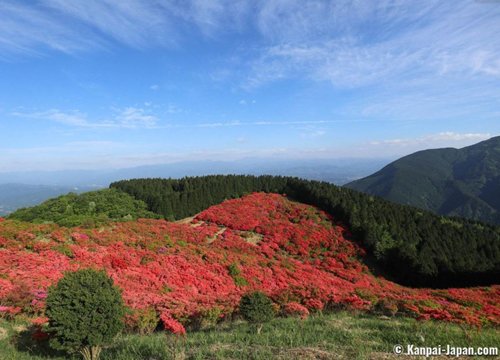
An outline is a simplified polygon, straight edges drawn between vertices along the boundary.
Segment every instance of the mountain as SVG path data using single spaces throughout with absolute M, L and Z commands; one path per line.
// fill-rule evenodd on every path
M 20 208 L 36 205 L 50 198 L 72 192 L 78 193 L 106 187 L 112 182 L 125 179 L 142 178 L 179 178 L 187 176 L 195 176 L 219 174 L 283 175 L 300 177 L 306 179 L 326 181 L 340 185 L 367 175 L 378 169 L 390 161 L 385 159 L 311 159 L 307 160 L 293 159 L 286 160 L 251 158 L 232 161 L 187 161 L 168 164 L 148 165 L 127 168 L 106 170 L 75 170 L 51 171 L 0 172 L 0 216 L 4 216 Z
M 365 178 L 348 183 L 346 187 L 381 197 L 394 202 L 413 206 L 432 211 L 441 215 L 457 216 L 484 221 L 500 225 L 500 137 L 495 137 L 474 145 L 459 149 L 447 148 L 421 151 L 404 157 L 389 164 L 379 171 Z
M 338 184 L 343 184 L 367 175 L 387 164 L 391 160 L 385 159 L 366 159 L 360 158 L 350 159 L 346 158 L 336 159 L 276 159 L 247 158 L 233 161 L 185 161 L 166 164 L 148 165 L 126 168 L 102 170 L 72 170 L 50 171 L 0 172 L 0 184 L 7 183 L 18 183 L 34 185 L 44 184 L 54 186 L 79 187 L 83 186 L 106 187 L 112 182 L 120 180 L 138 178 L 179 178 L 187 176 L 196 176 L 222 174 L 269 175 L 295 176 L 307 179 L 326 181 Z
M 19 208 L 36 205 L 50 198 L 71 192 L 77 193 L 94 189 L 91 187 L 75 187 L 51 185 L 35 185 L 25 184 L 10 183 L 6 184 L 0 184 L 0 216 L 4 216 L 14 211 Z
M 336 218 L 312 206 L 299 203 L 279 194 L 253 193 L 237 199 L 231 199 L 204 210 L 192 218 L 177 222 L 149 219 L 115 223 L 94 228 L 71 228 L 0 219 L 0 315 L 20 314 L 26 316 L 43 312 L 48 286 L 57 282 L 65 272 L 80 268 L 104 269 L 122 291 L 124 301 L 128 308 L 127 325 L 136 332 L 148 321 L 154 330 L 161 323 L 164 329 L 174 332 L 184 326 L 189 330 L 199 328 L 203 322 L 230 319 L 236 314 L 241 297 L 248 292 L 259 291 L 266 293 L 275 304 L 276 311 L 282 315 L 306 317 L 311 312 L 350 309 L 361 312 L 429 319 L 488 327 L 500 324 L 500 285 L 465 289 L 414 289 L 398 285 L 372 273 L 363 262 L 365 251 L 361 245 L 350 239 L 350 228 Z

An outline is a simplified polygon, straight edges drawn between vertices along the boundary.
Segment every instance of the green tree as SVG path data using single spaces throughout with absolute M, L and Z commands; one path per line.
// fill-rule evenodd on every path
M 56 285 L 49 288 L 46 304 L 46 314 L 49 319 L 49 330 L 53 335 L 50 341 L 52 347 L 59 350 L 64 350 L 70 353 L 80 352 L 85 360 L 97 360 L 103 346 L 112 342 L 115 337 L 123 328 L 124 306 L 120 290 L 113 284 L 113 280 L 104 272 L 91 269 L 84 269 L 75 272 L 67 273 Z
M 260 333 L 264 323 L 268 322 L 274 318 L 275 314 L 272 301 L 268 296 L 261 292 L 258 291 L 246 294 L 241 298 L 239 309 L 241 314 L 247 321 L 256 325 L 258 334 Z

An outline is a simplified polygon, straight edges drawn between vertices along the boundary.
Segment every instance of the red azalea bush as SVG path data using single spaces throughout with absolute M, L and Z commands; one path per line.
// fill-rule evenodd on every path
M 297 316 L 301 318 L 302 319 L 306 319 L 309 315 L 310 314 L 307 308 L 304 306 L 296 302 L 291 302 L 284 305 L 283 310 L 286 316 Z
M 159 314 L 164 328 L 178 334 L 186 333 L 183 325 L 194 322 L 209 309 L 217 309 L 219 317 L 227 317 L 236 309 L 243 294 L 253 291 L 262 291 L 283 309 L 295 303 L 309 311 L 338 308 L 373 311 L 380 299 L 386 299 L 391 313 L 423 319 L 436 319 L 479 326 L 483 324 L 500 324 L 500 286 L 440 290 L 407 288 L 374 276 L 360 260 L 365 251 L 356 243 L 346 239 L 349 230 L 326 214 L 313 207 L 289 201 L 282 195 L 255 193 L 239 199 L 229 200 L 205 210 L 190 222 L 168 222 L 164 220 L 141 219 L 137 221 L 114 223 L 100 229 L 66 228 L 55 225 L 38 225 L 7 220 L 0 223 L 0 316 L 14 316 L 21 312 L 43 317 L 47 287 L 60 279 L 63 272 L 89 267 L 104 268 L 122 290 L 126 305 L 139 313 L 149 310 Z
M 162 314 L 160 317 L 164 326 L 165 330 L 167 330 L 172 333 L 178 335 L 185 335 L 186 331 L 183 325 L 176 320 L 172 318 L 169 314 Z

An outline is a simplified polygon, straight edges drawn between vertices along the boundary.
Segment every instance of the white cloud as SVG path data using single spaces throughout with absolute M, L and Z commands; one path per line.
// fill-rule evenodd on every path
M 73 154 L 80 155 L 83 153 L 94 153 L 102 152 L 106 150 L 121 148 L 125 146 L 124 144 L 112 141 L 105 141 L 92 140 L 88 141 L 74 141 L 52 146 L 43 146 L 19 148 L 1 148 L 2 153 L 8 154 L 9 158 L 27 155 L 34 158 L 42 158 L 46 160 L 48 155 L 57 156 Z
M 97 48 L 102 49 L 111 47 L 113 42 L 140 49 L 156 46 L 175 46 L 183 36 L 181 29 L 197 29 L 201 34 L 211 37 L 221 31 L 238 30 L 249 14 L 253 3 L 249 0 L 197 0 L 181 1 L 159 0 L 144 1 L 140 0 L 75 0 L 71 1 L 59 0 L 41 0 L 34 3 L 11 0 L 3 0 L 0 4 L 0 49 L 4 54 L 43 54 L 49 49 L 72 54 Z
M 88 115 L 77 110 L 71 111 L 64 111 L 57 109 L 53 109 L 45 111 L 35 112 L 12 112 L 11 115 L 19 118 L 43 120 L 55 122 L 67 126 L 79 128 L 152 128 L 156 126 L 159 120 L 156 116 L 141 108 L 131 107 L 127 107 L 123 109 L 115 109 L 115 114 L 108 119 L 98 120 L 90 120 Z
M 464 145 L 468 145 L 491 138 L 491 134 L 487 133 L 458 133 L 450 131 L 427 135 L 422 137 L 414 138 L 409 138 L 391 139 L 371 142 L 370 145 L 378 146 L 415 147 L 415 146 L 428 148 L 433 147 L 442 147 L 451 146 Z
M 316 138 L 324 136 L 327 132 L 325 130 L 319 129 L 308 129 L 302 132 L 301 133 L 301 137 L 306 138 Z
M 83 23 L 100 35 L 111 38 L 121 43 L 138 48 L 148 47 L 152 44 L 161 45 L 172 43 L 173 26 L 168 16 L 161 11 L 161 7 L 154 1 L 146 3 L 138 0 L 117 1 L 109 0 L 78 0 L 74 1 L 56 0 L 41 0 L 42 4 L 56 12 L 60 16 Z
M 46 49 L 59 51 L 65 53 L 72 53 L 84 51 L 90 49 L 102 49 L 105 43 L 102 39 L 96 37 L 86 29 L 76 25 L 70 27 L 63 21 L 61 21 L 48 12 L 37 6 L 29 5 L 7 0 L 0 2 L 0 58 L 8 59 L 14 54 L 20 54 L 39 55 L 45 52 Z
M 321 124 L 321 125 L 334 124 L 348 122 L 348 120 L 321 120 L 287 121 L 271 121 L 263 120 L 261 121 L 249 121 L 243 122 L 239 121 L 219 122 L 202 123 L 188 126 L 191 127 L 234 127 L 273 126 L 285 126 L 306 125 L 310 126 Z M 307 128 L 310 130 L 311 128 Z
M 32 119 L 48 120 L 59 123 L 64 125 L 78 127 L 92 127 L 100 125 L 98 124 L 93 124 L 88 121 L 87 115 L 77 110 L 66 112 L 61 111 L 57 109 L 50 109 L 50 110 L 38 112 L 12 112 L 11 115 L 16 117 Z
M 277 120 L 241 121 L 237 120 L 229 121 L 218 121 L 198 123 L 181 124 L 169 123 L 160 124 L 160 118 L 152 111 L 152 107 L 146 104 L 145 108 L 133 107 L 117 108 L 113 109 L 113 115 L 106 118 L 93 120 L 88 115 L 77 110 L 69 111 L 64 111 L 57 109 L 53 109 L 45 111 L 24 112 L 16 111 L 9 114 L 18 118 L 44 120 L 55 122 L 64 125 L 79 128 L 144 128 L 148 129 L 173 128 L 208 128 L 231 127 L 251 127 L 294 126 L 303 126 L 312 135 L 319 136 L 323 135 L 321 129 L 318 129 L 314 126 L 334 124 L 349 122 L 349 120 L 337 119 L 339 120 L 287 120 L 283 121 Z M 167 114 L 175 114 L 184 111 L 171 103 L 166 109 Z
M 246 83 L 247 88 L 286 78 L 295 77 L 330 82 L 337 87 L 356 87 L 384 83 L 397 83 L 446 75 L 465 77 L 500 77 L 500 38 L 496 35 L 500 30 L 500 6 L 488 6 L 469 1 L 447 2 L 430 1 L 422 3 L 378 1 L 374 2 L 311 2 L 301 7 L 297 1 L 271 1 L 259 20 L 265 24 L 261 28 L 264 33 L 280 37 L 278 44 L 265 47 L 257 59 L 250 61 L 253 70 Z M 289 34 L 287 29 L 291 29 L 299 35 Z
M 244 55 L 251 54 L 247 64 L 233 64 L 241 74 L 250 71 L 245 82 L 247 87 L 254 87 L 283 78 L 298 77 L 330 82 L 337 86 L 363 86 L 389 80 L 398 81 L 409 77 L 452 74 L 500 77 L 500 5 L 467 0 L 453 1 L 430 0 L 425 2 L 415 2 L 384 0 L 377 1 L 319 0 L 271 0 L 260 2 L 249 0 L 190 0 L 182 1 L 160 0 L 143 1 L 139 0 L 42 0 L 33 4 L 4 0 L 0 5 L 0 48 L 9 53 L 43 53 L 45 48 L 71 53 L 91 49 L 108 47 L 114 42 L 141 49 L 156 46 L 172 46 L 180 43 L 186 34 L 195 35 L 197 31 L 211 39 L 219 35 L 260 34 L 261 39 L 254 39 L 245 49 Z M 159 86 L 154 83 L 150 88 L 154 91 Z M 228 74 L 220 69 L 219 74 Z
M 416 151 L 433 147 L 459 147 L 469 145 L 489 138 L 490 134 L 442 132 L 413 139 L 391 139 L 374 142 L 358 143 L 346 145 L 318 146 L 308 148 L 286 147 L 271 147 L 251 148 L 241 146 L 248 143 L 246 137 L 239 137 L 235 139 L 235 147 L 217 149 L 201 148 L 182 151 L 177 151 L 170 149 L 166 151 L 147 149 L 122 143 L 110 141 L 82 141 L 65 143 L 57 146 L 22 148 L 0 148 L 0 153 L 9 155 L 0 159 L 0 167 L 1 171 L 32 170 L 79 169 L 103 169 L 129 167 L 144 165 L 163 164 L 184 161 L 217 160 L 228 161 L 249 158 L 282 159 L 314 159 L 393 158 L 408 154 Z M 165 144 L 157 145 L 159 149 L 163 149 Z
M 115 118 L 115 123 L 123 127 L 132 128 L 142 127 L 150 128 L 154 127 L 158 121 L 157 117 L 148 113 L 142 108 L 128 107 L 118 113 Z

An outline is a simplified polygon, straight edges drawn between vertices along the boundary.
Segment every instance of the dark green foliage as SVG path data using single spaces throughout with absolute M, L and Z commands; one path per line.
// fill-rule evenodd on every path
M 115 182 L 109 187 L 121 190 L 145 202 L 149 210 L 162 215 L 167 219 L 176 220 L 191 216 L 213 205 L 228 199 L 240 197 L 244 194 L 256 191 L 275 192 L 280 193 L 286 186 L 287 180 L 281 177 L 263 176 L 259 177 L 251 176 L 228 176 L 217 175 L 201 177 L 187 177 L 179 180 L 175 179 L 139 179 Z
M 500 137 L 496 137 L 478 144 L 460 149 L 447 148 L 421 151 L 402 158 L 388 165 L 371 176 L 349 183 L 347 187 L 384 198 L 395 202 L 414 206 L 444 215 L 459 216 L 480 220 L 500 225 Z
M 336 219 L 346 224 L 353 235 L 353 239 L 362 242 L 385 272 L 399 282 L 412 285 L 439 286 L 477 285 L 496 282 L 500 276 L 500 228 L 475 221 L 458 218 L 447 218 L 408 206 L 400 205 L 346 188 L 338 187 L 327 182 L 308 181 L 295 178 L 266 176 L 230 176 L 189 177 L 177 180 L 169 179 L 141 179 L 115 182 L 110 187 L 120 189 L 146 202 L 150 210 L 170 219 L 176 219 L 191 216 L 226 199 L 235 198 L 254 191 L 285 193 L 296 200 L 317 206 L 329 213 Z
M 109 221 L 118 221 L 131 220 L 139 218 L 150 218 L 158 216 L 146 210 L 146 205 L 143 201 L 137 200 L 128 194 L 115 189 L 107 189 L 84 193 L 79 195 L 72 193 L 49 200 L 35 207 L 20 209 L 9 216 L 8 218 L 38 223 L 49 222 L 53 222 L 63 226 L 93 226 L 105 223 Z
M 49 288 L 46 304 L 46 314 L 49 319 L 49 330 L 52 335 L 50 345 L 57 350 L 64 350 L 70 353 L 90 348 L 98 348 L 112 342 L 115 337 L 123 328 L 124 306 L 120 290 L 116 287 L 104 271 L 98 271 L 90 269 L 85 269 L 70 273 L 67 273 L 56 285 Z
M 239 312 L 248 322 L 257 324 L 261 324 L 269 321 L 273 319 L 275 315 L 273 304 L 269 297 L 263 293 L 258 291 L 246 294 L 241 298 L 239 308 Z

